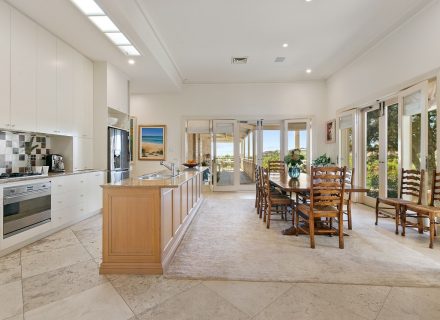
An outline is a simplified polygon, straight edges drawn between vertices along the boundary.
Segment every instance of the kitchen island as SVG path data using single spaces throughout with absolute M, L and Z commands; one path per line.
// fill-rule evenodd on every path
M 144 180 L 136 177 L 123 180 L 116 183 L 110 183 L 102 185 L 103 191 L 103 252 L 100 274 L 162 274 L 167 267 L 185 233 L 203 200 L 202 194 L 203 172 L 209 168 L 201 167 L 195 169 L 185 170 L 178 176 L 166 179 L 156 180 Z

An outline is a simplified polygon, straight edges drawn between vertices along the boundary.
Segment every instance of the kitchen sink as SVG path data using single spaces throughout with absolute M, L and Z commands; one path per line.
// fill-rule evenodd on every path
M 180 174 L 173 176 L 172 174 L 160 173 L 149 173 L 151 174 L 146 174 L 139 177 L 139 179 L 144 180 L 163 180 L 173 178 L 179 176 Z

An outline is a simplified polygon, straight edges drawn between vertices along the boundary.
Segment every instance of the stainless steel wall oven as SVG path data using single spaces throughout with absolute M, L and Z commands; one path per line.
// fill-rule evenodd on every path
M 46 182 L 10 187 L 3 188 L 3 239 L 34 227 L 51 221 L 51 182 Z

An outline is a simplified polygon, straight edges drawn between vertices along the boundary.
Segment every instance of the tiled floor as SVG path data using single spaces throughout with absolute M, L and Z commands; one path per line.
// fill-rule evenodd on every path
M 131 276 L 123 275 L 101 276 L 97 273 L 100 259 L 101 235 L 101 215 L 89 219 L 0 259 L 0 319 L 94 319 L 131 319 L 207 319 L 340 319 L 440 319 L 440 288 L 409 288 L 401 287 L 307 283 L 184 280 L 168 279 L 161 276 Z M 252 198 L 252 194 L 236 193 L 209 195 L 219 199 Z

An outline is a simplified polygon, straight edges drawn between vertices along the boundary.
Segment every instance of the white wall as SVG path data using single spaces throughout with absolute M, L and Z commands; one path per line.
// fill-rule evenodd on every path
M 326 98 L 326 87 L 325 82 L 315 82 L 311 81 L 286 84 L 223 84 L 201 85 L 184 85 L 181 93 L 171 94 L 143 95 L 132 95 L 130 102 L 131 115 L 137 117 L 137 124 L 167 125 L 167 160 L 182 162 L 181 156 L 182 142 L 182 127 L 183 119 L 187 117 L 227 119 L 240 118 L 251 120 L 263 119 L 267 120 L 274 119 L 286 119 L 313 116 L 313 136 L 312 140 L 314 156 L 319 152 L 319 146 L 324 144 L 324 130 Z M 160 168 L 158 162 L 136 160 L 134 168 L 134 174 L 139 174 L 156 170 Z
M 434 1 L 433 3 L 392 33 L 379 43 L 353 62 L 335 74 L 327 81 L 328 99 L 328 118 L 334 118 L 340 108 L 357 107 L 374 102 L 375 100 L 396 92 L 427 78 L 437 74 L 440 66 L 440 1 Z M 337 150 L 329 148 L 328 152 L 333 156 L 337 155 Z
M 337 109 L 349 106 L 354 106 L 376 100 L 384 95 L 394 92 L 425 78 L 427 74 L 434 73 L 440 66 L 440 1 L 436 1 L 426 8 L 378 44 L 352 63 L 332 76 L 328 81 L 329 116 L 334 115 Z

